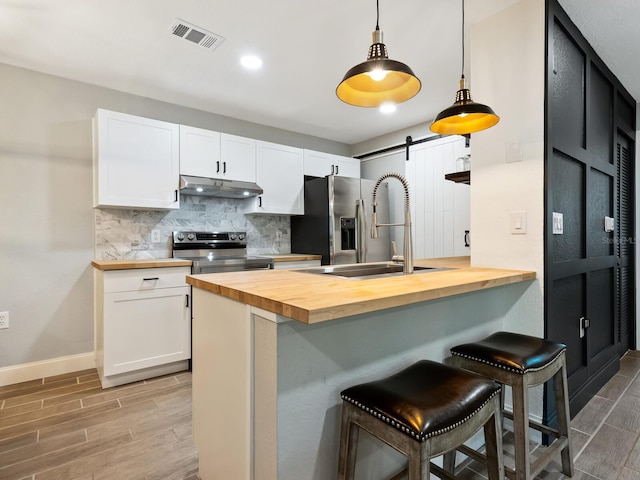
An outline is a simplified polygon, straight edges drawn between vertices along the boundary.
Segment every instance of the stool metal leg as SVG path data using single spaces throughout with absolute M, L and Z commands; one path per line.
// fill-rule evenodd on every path
M 495 404 L 496 412 L 491 420 L 485 424 L 484 429 L 486 451 L 488 480 L 504 480 L 504 464 L 502 442 L 502 417 L 500 407 L 501 400 L 495 397 L 493 401 Z
M 408 456 L 409 457 L 408 464 L 408 480 L 430 480 L 430 465 L 429 448 L 430 440 L 427 440 L 421 443 L 415 442 L 415 447 Z
M 451 450 L 453 451 L 446 452 L 443 457 L 443 469 L 451 474 L 455 474 L 456 451 L 457 450 Z
M 513 478 L 517 480 L 530 480 L 529 439 L 529 410 L 528 385 L 526 382 L 526 375 L 513 374 L 510 382 L 512 389 L 513 415 L 514 439 L 515 463 L 515 473 Z
M 353 480 L 355 476 L 355 472 L 357 449 L 359 433 L 359 427 L 356 423 L 352 422 L 352 417 L 355 410 L 354 406 L 347 402 L 343 402 L 342 409 L 340 443 L 339 452 L 338 471 L 337 480 Z
M 553 380 L 554 392 L 557 412 L 558 424 L 558 433 L 567 439 L 567 446 L 561 450 L 562 472 L 567 476 L 572 477 L 574 473 L 573 456 L 571 443 L 570 414 L 569 407 L 567 377 L 566 360 L 563 353 L 562 365 L 559 371 L 554 375 Z

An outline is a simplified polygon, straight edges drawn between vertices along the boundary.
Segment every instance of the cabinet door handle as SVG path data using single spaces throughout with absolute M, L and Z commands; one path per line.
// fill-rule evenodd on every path
M 189 307 L 189 296 L 188 294 L 184 296 L 186 296 L 186 305 L 184 306 Z
M 337 164 L 335 167 L 335 174 L 338 175 L 339 175 L 339 167 Z
M 177 202 L 178 202 L 178 192 L 177 188 L 174 192 L 174 201 Z
M 331 175 L 334 175 L 334 171 L 335 167 L 334 165 L 331 165 Z
M 585 336 L 586 331 L 590 326 L 590 321 L 591 320 L 586 317 L 581 317 L 579 320 L 579 337 L 582 338 Z
M 154 281 L 159 280 L 159 277 L 150 277 L 146 278 L 143 278 L 143 281 Z
M 464 246 L 466 247 L 470 247 L 470 232 L 469 230 L 465 230 L 464 233 Z
M 226 174 L 226 161 L 224 161 L 223 164 L 223 174 Z
M 216 161 L 216 173 L 220 173 L 220 161 Z
M 258 206 L 261 207 L 262 207 L 262 197 L 260 196 L 258 196 Z

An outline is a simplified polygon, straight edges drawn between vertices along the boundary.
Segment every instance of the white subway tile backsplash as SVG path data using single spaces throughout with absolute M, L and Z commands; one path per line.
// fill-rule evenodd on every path
M 248 239 L 248 254 L 277 254 L 290 253 L 290 220 L 288 216 L 274 215 L 244 215 L 243 200 L 182 195 L 180 209 L 167 211 L 120 209 L 95 209 L 95 258 L 99 260 L 124 259 L 166 258 L 171 256 L 171 232 L 175 230 L 225 230 L 246 231 Z M 151 243 L 151 230 L 160 230 L 161 243 Z

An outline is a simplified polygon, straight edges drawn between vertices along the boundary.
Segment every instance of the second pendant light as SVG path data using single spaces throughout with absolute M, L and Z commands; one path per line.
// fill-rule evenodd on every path
M 491 127 L 498 123 L 499 118 L 489 106 L 479 103 L 473 102 L 470 91 L 466 86 L 464 74 L 464 0 L 462 0 L 462 72 L 460 82 L 460 87 L 457 92 L 454 104 L 439 113 L 430 127 L 431 131 L 440 134 L 448 135 L 455 134 L 462 135 L 477 132 Z

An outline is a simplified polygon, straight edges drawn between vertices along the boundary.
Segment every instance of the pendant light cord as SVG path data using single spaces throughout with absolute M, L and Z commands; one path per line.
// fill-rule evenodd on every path
M 375 30 L 378 31 L 379 31 L 379 0 L 376 0 L 377 15 L 376 18 L 376 26 Z
M 461 78 L 464 79 L 464 68 L 465 48 L 465 37 L 464 33 L 465 21 L 465 15 L 464 0 L 462 0 L 462 36 L 462 67 Z

